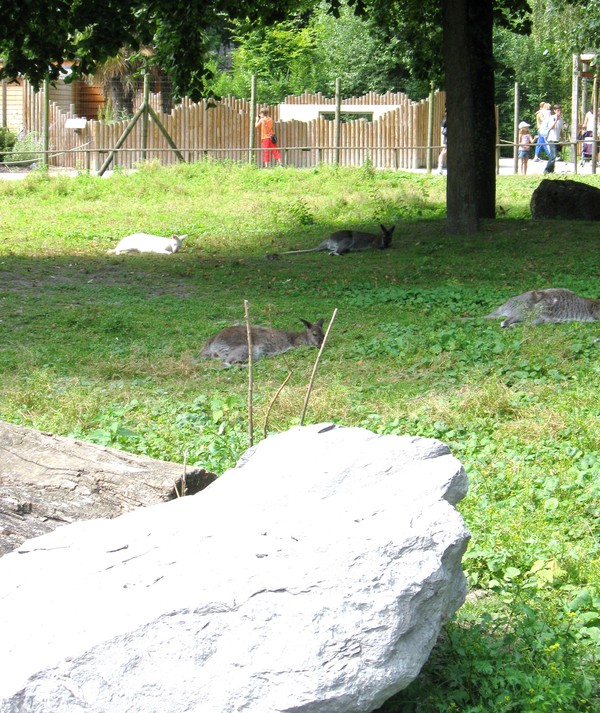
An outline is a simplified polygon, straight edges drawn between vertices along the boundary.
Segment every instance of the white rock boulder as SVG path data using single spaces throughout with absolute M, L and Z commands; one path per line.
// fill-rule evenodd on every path
M 321 424 L 292 430 L 265 440 L 244 455 L 237 466 L 196 496 L 140 509 L 115 519 L 75 523 L 34 539 L 0 559 L 0 712 L 5 713 L 173 713 L 194 711 L 200 713 L 355 713 L 373 710 L 415 678 L 428 657 L 442 626 L 464 602 L 466 588 L 460 562 L 469 538 L 463 520 L 453 506 L 467 493 L 466 473 L 444 444 L 430 439 L 376 435 L 366 430 Z

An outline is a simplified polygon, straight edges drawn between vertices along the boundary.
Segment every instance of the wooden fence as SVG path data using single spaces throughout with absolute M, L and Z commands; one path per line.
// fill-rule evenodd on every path
M 370 161 L 375 168 L 408 169 L 422 168 L 426 165 L 428 145 L 429 99 L 413 102 L 406 95 L 398 93 L 380 95 L 369 93 L 363 97 L 342 100 L 342 111 L 363 105 L 389 106 L 389 110 L 373 121 L 360 118 L 340 123 L 339 144 L 335 146 L 335 121 L 321 117 L 309 121 L 281 120 L 278 105 L 269 107 L 285 165 L 308 167 L 336 161 L 342 166 L 358 166 Z M 251 112 L 250 102 L 227 97 L 219 101 L 205 100 L 197 104 L 185 99 L 168 114 L 161 112 L 161 95 L 150 94 L 150 103 L 185 160 L 192 162 L 204 159 L 261 163 L 262 158 L 258 131 L 254 137 L 254 151 L 250 150 Z M 74 114 L 50 101 L 49 126 L 49 164 L 57 167 L 98 170 L 127 128 L 127 120 L 110 123 L 94 120 L 87 121 L 82 129 L 70 128 Z M 151 118 L 143 152 L 142 120 L 138 122 L 115 155 L 113 167 L 133 168 L 142 160 L 157 160 L 162 164 L 173 164 L 179 160 Z M 43 129 L 43 94 L 33 92 L 27 82 L 23 82 L 23 129 L 42 133 Z M 440 144 L 440 127 L 445 105 L 444 93 L 436 92 L 434 96 L 432 145 L 435 159 Z M 335 100 L 321 95 L 304 95 L 286 98 L 285 104 L 333 104 Z M 140 106 L 143 98 L 141 93 L 136 99 L 134 110 Z

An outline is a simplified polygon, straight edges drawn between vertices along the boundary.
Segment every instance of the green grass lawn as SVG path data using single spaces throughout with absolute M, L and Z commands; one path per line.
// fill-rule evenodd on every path
M 34 173 L 21 182 L 0 183 L 0 419 L 178 462 L 195 463 L 219 473 L 232 466 L 247 446 L 247 371 L 193 360 L 209 335 L 244 318 L 245 298 L 254 323 L 294 330 L 339 310 L 318 370 L 305 421 L 365 426 L 377 432 L 433 436 L 447 442 L 470 474 L 470 492 L 460 507 L 473 536 L 464 563 L 472 594 L 443 636 L 417 682 L 382 709 L 388 712 L 469 711 L 489 712 L 592 711 L 600 708 L 600 506 L 600 324 L 520 325 L 507 331 L 483 316 L 512 295 L 534 288 L 567 287 L 587 297 L 600 297 L 600 233 L 596 224 L 581 222 L 531 222 L 528 201 L 541 176 L 498 178 L 498 203 L 508 212 L 473 236 L 448 236 L 444 230 L 445 177 L 360 169 L 269 170 L 211 163 L 162 169 L 152 164 L 129 176 L 63 178 Z M 255 363 L 254 440 L 298 423 L 316 350 L 305 348 Z M 397 225 L 391 250 L 334 257 L 322 252 L 266 260 L 265 254 L 315 246 L 331 231 L 347 227 L 378 232 L 378 223 Z M 181 251 L 173 256 L 109 256 L 105 253 L 126 233 L 189 233 Z M 290 371 L 292 376 L 271 409 L 269 403 Z M 584 180 L 600 187 L 600 178 L 588 176 Z

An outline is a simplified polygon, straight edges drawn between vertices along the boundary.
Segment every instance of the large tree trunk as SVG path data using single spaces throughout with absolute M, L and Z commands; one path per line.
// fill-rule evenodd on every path
M 0 421 L 0 556 L 16 548 L 25 540 L 48 532 L 61 525 L 85 519 L 111 518 L 141 506 L 151 505 L 174 498 L 181 492 L 184 469 L 182 465 L 160 461 L 81 441 L 53 435 Z M 203 470 L 193 470 L 185 474 L 185 494 L 194 494 L 205 487 L 217 477 Z
M 446 84 L 448 136 L 447 225 L 450 233 L 470 233 L 478 230 L 480 218 L 495 218 L 495 188 L 496 176 L 495 155 L 496 131 L 493 62 L 493 0 L 443 0 L 444 57 Z

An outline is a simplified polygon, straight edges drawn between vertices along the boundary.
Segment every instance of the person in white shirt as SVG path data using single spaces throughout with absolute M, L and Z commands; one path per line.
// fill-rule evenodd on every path
M 558 146 L 561 141 L 564 125 L 564 121 L 562 118 L 562 111 L 560 105 L 554 105 L 554 113 L 550 118 L 548 125 L 549 130 L 548 135 L 548 141 L 550 152 L 550 159 L 551 161 L 556 159 L 558 154 Z
M 589 108 L 586 114 L 582 125 L 582 129 L 585 135 L 591 136 L 593 132 L 594 128 L 595 117 L 593 112 L 591 108 Z

